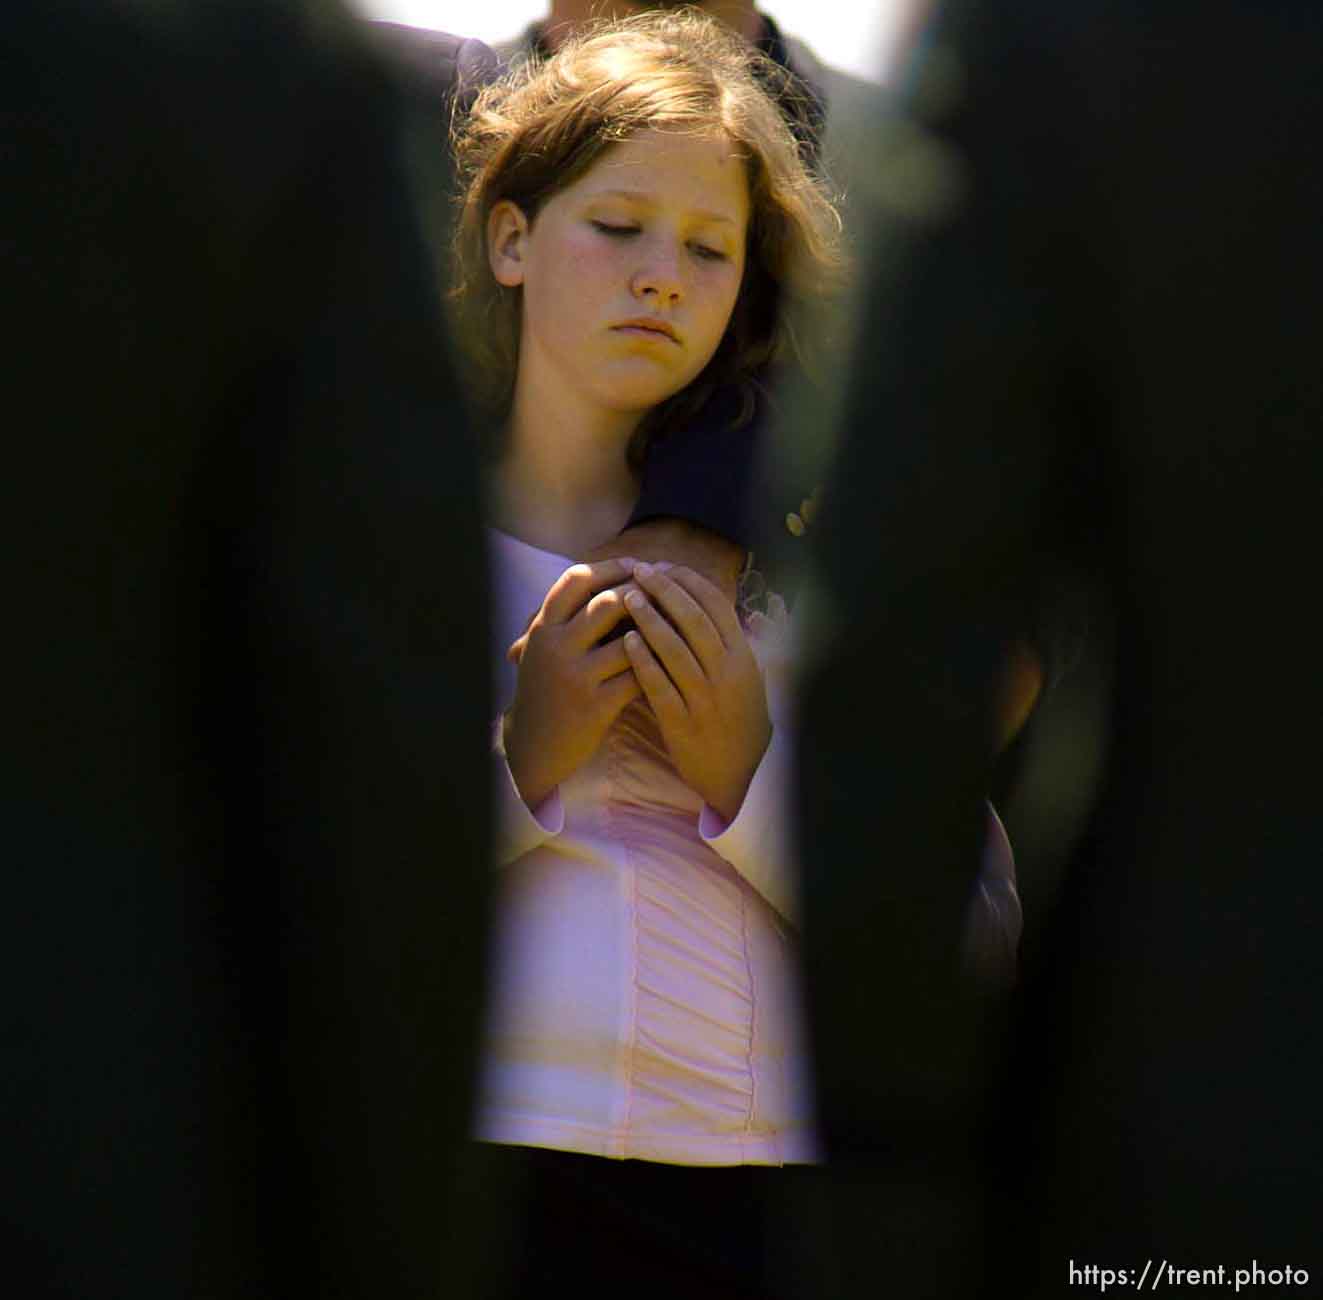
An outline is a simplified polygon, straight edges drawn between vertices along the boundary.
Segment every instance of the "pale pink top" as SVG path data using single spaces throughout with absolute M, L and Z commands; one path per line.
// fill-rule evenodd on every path
M 792 919 L 797 891 L 786 823 L 784 626 L 756 616 L 748 631 L 767 683 L 774 736 L 736 819 L 729 825 L 677 777 L 654 718 L 642 700 L 628 707 L 591 759 L 533 812 L 524 805 L 509 773 L 494 725 L 493 754 L 502 868 L 477 1136 L 485 1140 L 687 1165 L 782 1164 L 817 1160 Z M 496 705 L 503 711 L 512 700 L 516 673 L 503 656 L 570 560 L 493 531 L 490 535 L 495 593 Z

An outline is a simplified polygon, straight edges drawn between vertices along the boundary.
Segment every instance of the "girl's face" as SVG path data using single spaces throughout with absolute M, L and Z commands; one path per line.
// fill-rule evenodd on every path
M 523 285 L 518 383 L 545 400 L 562 393 L 611 411 L 643 413 L 685 387 L 701 372 L 721 342 L 737 299 L 743 275 L 750 207 L 745 166 L 726 137 L 698 138 L 654 131 L 641 133 L 609 149 L 582 178 L 546 202 L 531 225 L 518 207 L 507 200 L 494 206 L 487 230 L 492 271 L 503 285 Z

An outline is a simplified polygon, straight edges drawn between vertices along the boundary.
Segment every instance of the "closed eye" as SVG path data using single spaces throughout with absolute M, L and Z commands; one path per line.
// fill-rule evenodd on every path
M 641 233 L 641 227 L 630 225 L 618 225 L 594 219 L 589 222 L 596 230 L 610 237 L 619 238 L 627 238 Z M 690 248 L 692 253 L 702 261 L 722 262 L 730 260 L 728 255 L 720 249 L 699 243 L 691 243 Z

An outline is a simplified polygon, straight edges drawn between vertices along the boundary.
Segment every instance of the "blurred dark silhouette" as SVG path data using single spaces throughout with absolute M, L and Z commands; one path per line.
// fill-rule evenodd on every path
M 436 312 L 435 270 L 421 238 L 403 162 L 405 105 L 360 44 L 359 25 L 330 4 L 48 4 L 21 2 L 6 8 L 0 88 L 7 180 L 0 267 L 12 332 L 5 359 L 9 463 L 3 481 L 11 669 L 7 730 L 13 761 L 5 781 L 4 1262 L 25 1296 L 449 1295 L 465 1237 L 445 1238 L 447 1186 L 467 1122 L 485 931 L 487 799 L 483 766 L 464 760 L 487 743 L 487 602 L 475 464 Z
M 804 689 L 802 771 L 807 980 L 832 1168 L 794 1213 L 814 1249 L 800 1284 L 804 1296 L 1066 1294 L 1071 1262 L 1142 1271 L 1145 1265 L 1305 1267 L 1319 1287 L 1320 1056 L 1317 1045 L 1321 895 L 1318 719 L 1323 715 L 1323 640 L 1311 612 L 1323 467 L 1322 182 L 1323 9 L 1304 3 L 1028 3 L 953 5 L 921 51 L 908 92 L 911 117 L 876 124 L 874 261 L 862 288 L 858 343 L 846 362 L 840 454 L 819 525 L 816 641 Z M 1051 698 L 1053 744 L 1025 754 L 1023 780 L 1048 791 L 1037 859 L 1052 866 L 1024 885 L 1029 922 L 1020 989 L 1009 1003 L 977 995 L 955 960 L 962 907 L 978 865 L 979 798 L 990 777 L 1001 654 L 1062 582 L 1088 612 L 1091 662 L 1066 697 Z

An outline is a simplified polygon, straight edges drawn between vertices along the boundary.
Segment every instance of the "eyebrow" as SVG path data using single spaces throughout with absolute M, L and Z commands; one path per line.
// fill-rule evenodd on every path
M 657 205 L 656 200 L 652 194 L 642 191 L 617 188 L 599 191 L 591 197 L 619 197 L 653 206 Z M 737 221 L 729 215 L 703 210 L 696 210 L 690 214 L 704 220 L 735 225 Z

